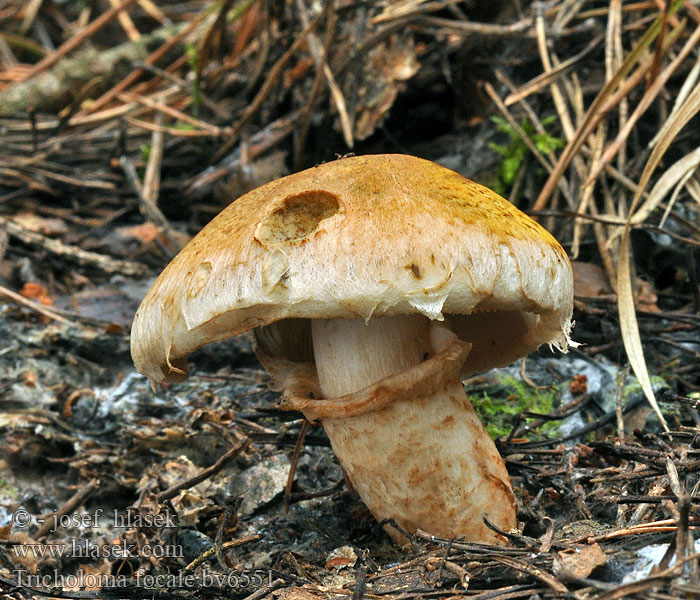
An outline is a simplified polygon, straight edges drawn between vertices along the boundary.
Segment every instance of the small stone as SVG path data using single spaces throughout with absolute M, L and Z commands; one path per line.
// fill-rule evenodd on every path
M 231 486 L 231 493 L 244 499 L 240 508 L 240 514 L 249 515 L 270 502 L 279 494 L 283 492 L 286 486 L 290 465 L 289 460 L 285 455 L 280 454 L 265 459 L 245 470 L 234 480 Z

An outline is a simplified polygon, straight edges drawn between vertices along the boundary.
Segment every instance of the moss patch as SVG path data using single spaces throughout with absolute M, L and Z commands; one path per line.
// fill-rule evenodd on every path
M 540 414 L 549 414 L 553 410 L 558 399 L 558 395 L 556 389 L 537 390 L 510 376 L 498 377 L 498 386 L 491 394 L 484 390 L 479 394 L 469 395 L 470 400 L 492 438 L 506 437 L 510 432 L 516 415 L 522 412 L 532 412 Z M 543 432 L 551 432 L 558 427 L 558 422 L 547 422 L 540 427 Z M 532 418 L 526 418 L 525 422 L 532 421 Z

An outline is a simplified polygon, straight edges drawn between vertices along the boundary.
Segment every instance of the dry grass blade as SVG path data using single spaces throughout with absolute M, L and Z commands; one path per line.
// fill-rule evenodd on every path
M 634 126 L 642 115 L 646 111 L 657 96 L 663 89 L 668 80 L 688 54 L 700 42 L 700 25 L 693 33 L 680 52 L 662 74 L 655 79 L 616 138 L 608 147 L 601 158 L 592 170 L 588 179 L 584 185 L 590 185 L 603 169 L 605 165 L 612 160 L 631 132 Z M 681 25 L 672 32 L 671 37 L 676 38 L 682 31 Z
M 567 140 L 571 139 L 574 134 L 574 126 L 563 95 L 557 82 L 550 83 L 550 93 L 560 121 L 565 136 Z M 536 18 L 536 39 L 541 61 L 546 74 L 550 73 L 553 69 L 549 55 L 543 13 L 541 5 L 539 5 Z
M 591 52 L 602 40 L 602 36 L 597 36 L 579 53 L 563 62 L 550 70 L 537 76 L 521 87 L 507 96 L 504 101 L 505 106 L 510 106 L 524 99 L 556 81 L 561 76 L 574 67 L 577 62 L 578 62 Z
M 321 70 L 326 80 L 333 101 L 339 116 L 341 127 L 346 145 L 351 149 L 354 145 L 353 128 L 344 97 L 327 62 L 323 48 L 317 36 L 311 31 L 308 36 L 310 50 L 317 69 Z M 306 8 L 302 0 L 297 0 L 297 4 L 301 18 L 303 26 L 308 28 L 309 22 Z M 326 6 L 330 14 L 334 14 L 334 6 L 332 1 Z
M 24 18 L 19 32 L 24 35 L 29 32 L 40 10 L 43 0 L 29 0 L 26 5 L 24 11 Z
M 143 10 L 146 13 L 155 20 L 159 22 L 163 25 L 167 23 L 168 19 L 158 7 L 150 0 L 137 0 L 138 4 Z
M 562 153 L 558 162 L 541 191 L 534 205 L 532 210 L 543 210 L 564 172 L 583 145 L 588 136 L 607 111 L 611 109 L 626 95 L 629 90 L 640 82 L 652 66 L 652 59 L 644 60 L 645 51 L 658 35 L 660 31 L 663 19 L 662 14 L 653 23 L 635 45 L 614 77 L 610 79 L 598 94 L 587 111 L 574 136 L 568 143 Z M 683 0 L 676 0 L 669 8 L 669 14 L 674 14 L 681 6 Z M 625 82 L 625 78 L 638 63 L 642 63 L 636 72 Z M 616 93 L 617 88 L 622 88 Z
M 700 164 L 700 148 L 696 148 L 667 169 L 655 184 L 646 200 L 631 217 L 630 222 L 635 225 L 644 222 L 653 211 L 659 206 L 663 199 L 671 190 L 675 186 L 682 180 L 693 173 Z
M 643 391 L 657 416 L 665 431 L 670 431 L 656 401 L 645 360 L 636 315 L 631 273 L 629 224 L 622 237 L 620 249 L 617 278 L 617 292 L 621 334 L 624 346 L 631 366 L 640 383 Z
M 128 13 L 122 10 L 117 15 L 117 19 L 128 38 L 132 41 L 136 41 L 140 39 L 141 35 Z M 120 5 L 119 0 L 109 0 L 110 5 L 114 8 L 116 8 Z
M 534 143 L 507 108 L 496 92 L 492 85 L 489 82 L 485 82 L 484 89 L 508 123 L 538 161 L 548 172 L 551 172 L 552 166 L 544 155 L 538 149 Z M 564 188 L 562 191 L 567 192 Z
M 146 65 L 154 65 L 173 48 L 199 26 L 216 8 L 216 4 L 213 5 L 199 14 L 184 28 L 157 49 L 144 61 Z M 88 113 L 93 113 L 101 109 L 114 99 L 120 93 L 126 90 L 134 83 L 145 73 L 145 69 L 141 68 L 136 68 L 120 82 L 97 99 L 91 104 L 89 109 L 84 109 L 76 116 L 84 116 Z
M 28 71 L 15 83 L 19 83 L 25 81 L 46 70 L 58 62 L 61 58 L 69 53 L 77 47 L 85 40 L 99 32 L 102 29 L 118 14 L 133 4 L 137 0 L 124 0 L 115 7 L 107 11 L 88 26 L 84 30 L 70 38 L 55 51 L 48 55 Z
M 655 399 L 644 357 L 634 306 L 634 298 L 632 288 L 630 261 L 630 230 L 632 215 L 647 186 L 653 172 L 658 165 L 663 155 L 680 131 L 700 109 L 700 85 L 699 83 L 689 95 L 686 101 L 672 118 L 668 119 L 660 133 L 659 140 L 645 166 L 631 207 L 621 242 L 618 270 L 618 305 L 623 342 L 632 367 L 646 396 L 667 432 L 668 428 Z
M 267 78 L 253 100 L 248 106 L 239 119 L 234 125 L 228 140 L 217 153 L 214 160 L 220 160 L 238 141 L 243 131 L 253 118 L 281 75 L 282 71 L 289 61 L 294 57 L 296 52 L 306 41 L 310 33 L 314 30 L 321 19 L 325 17 L 326 11 L 330 5 L 326 4 L 326 9 L 318 13 L 296 38 L 289 48 L 275 63 L 269 70 Z
M 659 140 L 652 152 L 645 167 L 640 181 L 640 185 L 644 184 L 641 190 L 638 190 L 638 196 L 642 193 L 651 176 L 651 174 L 660 161 L 663 155 L 680 131 L 700 109 L 700 84 L 698 84 L 689 95 L 686 101 L 673 116 L 668 119 L 662 128 L 659 134 Z M 638 199 L 636 194 L 635 199 L 635 204 Z
M 700 76 L 700 58 L 699 56 L 694 65 L 688 74 L 676 98 L 670 117 L 674 117 L 679 109 L 683 104 Z M 650 143 L 649 146 L 652 147 L 657 144 L 660 133 L 658 133 Z
M 579 218 L 574 221 L 573 237 L 571 248 L 571 256 L 574 260 L 578 259 L 584 227 L 584 221 Z M 594 186 L 583 187 L 581 200 L 578 207 L 578 213 L 585 214 L 588 212 L 590 203 L 593 198 Z M 598 133 L 593 138 L 592 159 L 597 160 L 602 153 L 602 149 L 605 130 L 604 124 L 600 124 Z M 600 239 L 603 235 L 602 229 L 598 223 L 598 227 L 594 229 L 597 239 L 599 248 L 607 248 L 607 244 Z M 603 251 L 600 255 L 604 256 Z M 606 264 L 605 258 L 603 261 Z
M 700 183 L 695 177 L 691 177 L 686 184 L 686 189 L 692 198 L 696 201 L 699 206 L 700 204 Z

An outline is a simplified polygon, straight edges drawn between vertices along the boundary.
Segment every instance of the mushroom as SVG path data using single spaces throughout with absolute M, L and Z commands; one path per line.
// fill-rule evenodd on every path
M 419 529 L 437 536 L 500 544 L 506 539 L 484 523 L 484 518 L 504 532 L 517 526 L 515 500 L 504 462 L 466 396 L 460 377 L 507 364 L 546 343 L 566 353 L 572 321 L 573 289 L 571 266 L 563 249 L 547 231 L 494 192 L 432 162 L 405 155 L 374 155 L 343 158 L 273 181 L 240 197 L 209 223 L 164 270 L 145 297 L 134 319 L 131 351 L 137 369 L 155 382 L 187 377 L 186 355 L 204 344 L 254 329 L 257 354 L 283 395 L 282 408 L 302 411 L 307 419 L 321 421 L 344 472 L 369 509 L 399 544 L 407 540 L 391 521 L 410 534 Z

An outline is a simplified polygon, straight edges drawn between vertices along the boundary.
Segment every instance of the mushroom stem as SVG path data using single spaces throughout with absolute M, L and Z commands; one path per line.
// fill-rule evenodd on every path
M 421 362 L 425 353 L 431 351 L 429 339 L 429 321 L 418 314 L 372 319 L 366 325 L 363 319 L 312 320 L 312 335 L 320 388 L 325 398 L 331 398 L 353 393 L 384 378 L 401 372 Z
M 431 392 L 418 394 L 409 400 L 396 401 L 379 410 L 354 416 L 323 419 L 323 423 L 335 453 L 353 485 L 378 521 L 392 519 L 409 534 L 419 529 L 441 537 L 504 543 L 504 539 L 484 524 L 483 517 L 501 529 L 508 530 L 517 526 L 514 497 L 503 460 L 467 398 L 460 379 L 456 374 Z M 418 364 L 436 351 L 444 336 L 455 336 L 445 326 L 418 315 L 375 318 L 366 324 L 363 320 L 315 320 L 312 324 L 312 338 L 320 388 L 325 398 L 336 398 L 365 388 L 388 376 L 400 374 Z M 395 529 L 387 524 L 386 530 L 399 544 L 408 541 Z

